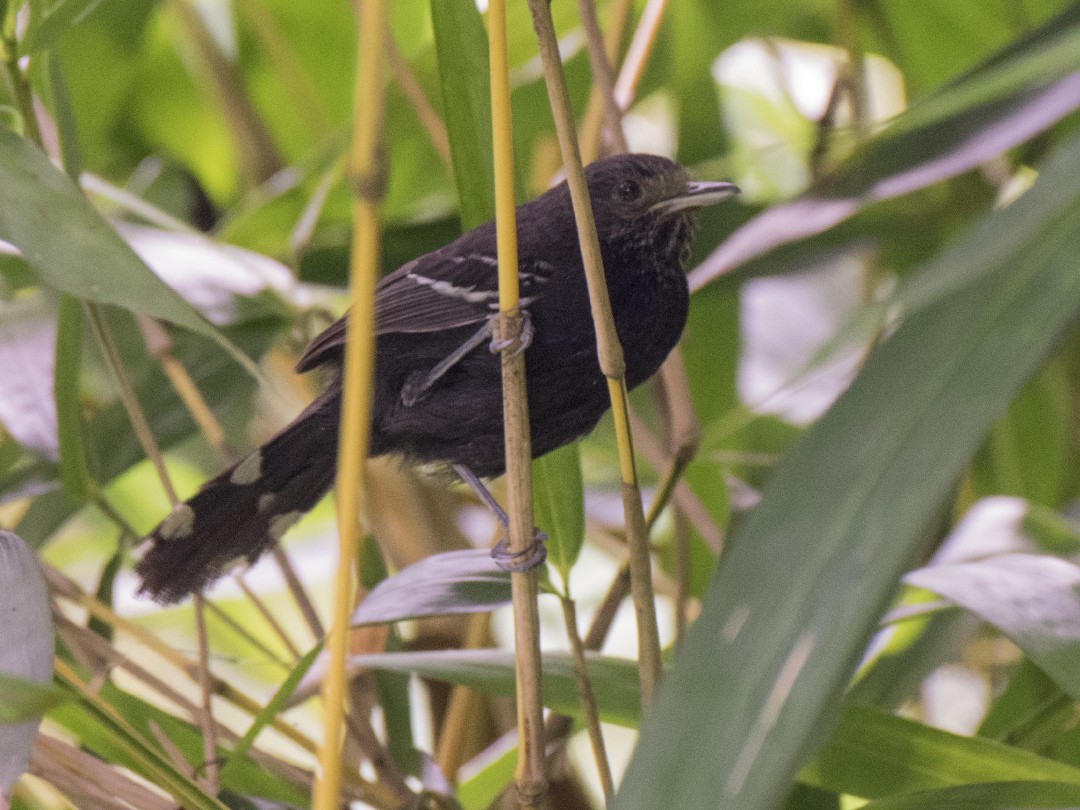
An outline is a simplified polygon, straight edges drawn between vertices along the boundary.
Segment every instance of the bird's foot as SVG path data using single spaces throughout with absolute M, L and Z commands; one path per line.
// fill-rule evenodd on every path
M 546 545 L 547 535 L 538 528 L 534 528 L 534 532 L 527 547 L 517 552 L 511 552 L 506 538 L 501 538 L 492 549 L 491 555 L 500 569 L 511 573 L 519 573 L 531 570 L 542 565 L 546 559 Z
M 499 336 L 499 320 L 502 316 L 502 312 L 492 316 L 491 323 L 493 336 L 489 346 L 491 353 L 498 354 L 507 348 L 517 344 L 513 351 L 515 355 L 525 350 L 530 346 L 535 335 L 535 331 L 530 314 L 528 310 L 519 310 L 519 316 L 521 320 L 520 331 L 516 338 L 504 337 Z
M 509 533 L 509 517 L 480 479 L 466 465 L 454 464 L 454 469 L 462 480 L 467 484 L 487 507 L 502 527 L 504 535 L 492 549 L 491 554 L 497 565 L 503 570 L 511 573 L 528 571 L 543 564 L 546 558 L 545 542 L 548 536 L 538 528 L 534 527 L 530 542 L 523 550 L 511 552 L 506 538 Z

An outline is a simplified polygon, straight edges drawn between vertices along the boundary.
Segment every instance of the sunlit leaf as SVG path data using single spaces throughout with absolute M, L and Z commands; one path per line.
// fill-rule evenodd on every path
M 1039 667 L 1075 699 L 1080 699 L 1080 567 L 1056 557 L 1027 554 L 1005 554 L 964 563 L 931 566 L 909 573 L 905 578 L 908 583 L 928 589 L 973 612 L 1002 631 L 1024 650 Z
M 972 782 L 1036 780 L 1067 783 L 1075 788 L 1080 786 L 1080 768 L 986 739 L 961 736 L 868 708 L 848 706 L 828 741 L 816 757 L 800 774 L 800 779 L 811 784 L 866 798 L 875 798 L 892 794 L 935 789 Z

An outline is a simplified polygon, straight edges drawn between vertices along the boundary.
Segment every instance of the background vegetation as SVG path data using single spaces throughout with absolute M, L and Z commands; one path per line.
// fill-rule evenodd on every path
M 688 391 L 673 377 L 634 396 L 647 503 L 664 503 L 664 475 L 696 449 L 653 533 L 664 634 L 675 658 L 612 807 L 1052 807 L 1080 805 L 1078 532 L 1069 512 L 1080 493 L 1080 272 L 1079 4 L 914 0 L 634 3 L 620 37 L 621 1 L 596 8 L 616 48 L 616 91 L 631 149 L 670 153 L 703 178 L 732 178 L 745 189 L 741 201 L 704 212 L 692 260 L 693 310 L 682 348 Z M 159 608 L 135 597 L 131 548 L 170 508 L 162 471 L 181 497 L 296 413 L 317 383 L 289 370 L 308 339 L 343 309 L 352 199 L 342 168 L 352 108 L 355 17 L 348 3 L 309 5 L 273 0 L 9 0 L 1 5 L 4 56 L 0 169 L 0 392 L 0 526 L 17 533 L 42 559 L 58 642 L 54 688 L 0 682 L 0 723 L 46 715 L 13 807 L 308 806 L 319 712 L 316 695 L 333 543 L 332 505 L 326 502 L 290 534 L 285 552 L 214 589 L 203 610 Z M 353 682 L 345 790 L 375 807 L 397 807 L 428 789 L 433 801 L 480 809 L 500 800 L 513 776 L 512 683 L 503 612 L 360 627 L 350 643 L 365 665 Z M 472 0 L 392 3 L 382 239 L 385 270 L 447 242 L 490 206 L 490 126 L 485 25 Z M 553 590 L 578 602 L 588 637 L 592 686 L 619 777 L 641 721 L 626 608 L 606 634 L 624 555 L 615 453 L 608 424 L 537 472 L 539 522 L 552 536 Z M 439 479 L 383 461 L 372 464 L 371 535 L 360 566 L 365 585 L 430 555 L 488 541 L 491 529 L 467 497 Z M 511 2 L 509 24 L 518 190 L 523 200 L 548 187 L 560 165 L 526 4 Z M 552 5 L 587 157 L 609 150 L 577 8 L 563 0 Z M 553 807 L 596 807 L 602 800 L 584 733 L 551 762 Z M 565 652 L 546 656 L 545 701 L 573 719 L 557 736 L 581 729 L 581 712 Z M 477 588 L 470 582 L 422 609 L 393 591 L 391 602 L 413 615 L 477 606 Z M 41 587 L 12 562 L 0 597 L 21 605 Z M 558 599 L 543 595 L 546 649 L 567 646 Z M 7 650 L 49 633 L 34 617 L 1 627 Z

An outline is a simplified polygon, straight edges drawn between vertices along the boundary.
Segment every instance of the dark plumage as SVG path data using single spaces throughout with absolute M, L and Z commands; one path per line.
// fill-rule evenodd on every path
M 371 456 L 397 452 L 412 461 L 464 465 L 483 478 L 504 472 L 500 360 L 489 349 L 488 325 L 498 306 L 495 226 L 489 221 L 442 248 L 411 261 L 379 282 L 376 301 L 376 354 Z M 326 390 L 296 420 L 256 452 L 205 485 L 191 500 L 177 507 L 150 536 L 151 546 L 138 566 L 143 591 L 165 603 L 201 589 L 239 557 L 253 562 L 325 494 L 334 481 L 345 329 L 344 317 L 315 338 L 296 367 L 300 372 L 324 367 L 334 373 Z M 667 159 L 649 155 L 626 155 L 594 162 L 586 170 L 616 328 L 625 353 L 628 387 L 632 388 L 653 375 L 678 341 L 686 322 L 689 294 L 684 272 L 697 208 L 728 198 L 738 190 L 726 183 L 691 183 L 683 167 Z M 607 387 L 600 369 L 569 191 L 563 182 L 517 210 L 522 309 L 530 316 L 534 334 L 525 356 L 533 455 L 538 457 L 590 431 L 610 405 Z

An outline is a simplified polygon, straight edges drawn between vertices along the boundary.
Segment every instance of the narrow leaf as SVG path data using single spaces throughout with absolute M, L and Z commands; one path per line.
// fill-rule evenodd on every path
M 80 397 L 81 344 L 82 330 L 81 308 L 77 299 L 66 295 L 61 297 L 57 320 L 54 380 L 54 390 L 60 463 L 60 476 L 67 494 L 79 500 L 85 499 L 91 491 L 92 483 L 87 462 L 86 444 L 83 435 L 83 419 Z
M 533 461 L 532 468 L 534 513 L 536 525 L 547 534 L 548 560 L 561 575 L 564 583 L 568 581 L 569 573 L 580 553 L 584 539 L 584 496 L 578 443 L 574 442 Z
M 429 556 L 379 583 L 367 596 L 352 615 L 351 625 L 392 622 L 432 615 L 444 615 L 487 611 L 511 602 L 510 574 L 499 568 L 489 552 L 480 550 L 448 552 Z
M 514 671 L 515 665 L 513 652 L 499 650 L 449 650 L 417 653 L 396 653 L 359 655 L 350 659 L 350 664 L 383 670 L 412 673 L 489 693 L 510 697 L 515 695 Z M 601 717 L 604 721 L 632 727 L 640 721 L 640 700 L 635 662 L 587 652 L 589 676 L 594 688 Z M 543 657 L 543 698 L 545 706 L 564 714 L 575 716 L 580 714 L 572 662 L 568 653 L 548 652 Z
M 1040 133 L 1080 106 L 1080 73 L 1074 72 L 1076 60 L 1062 61 L 1065 53 L 1074 52 L 1080 40 L 1080 22 L 1074 22 L 1066 42 L 1056 47 L 1063 55 L 1050 61 L 1057 71 L 1042 72 L 1038 90 L 1009 83 L 1001 89 L 989 73 L 963 84 L 990 88 L 964 98 L 969 104 L 939 104 L 937 99 L 922 103 L 938 112 L 929 114 L 917 106 L 900 118 L 808 193 L 788 203 L 767 210 L 734 233 L 689 275 L 692 289 L 697 289 L 717 277 L 786 243 L 816 235 L 841 223 L 872 202 L 894 198 L 963 173 Z M 1032 56 L 1024 65 L 1043 63 Z
M 221 770 L 222 780 L 232 775 L 237 763 L 245 757 L 258 736 L 265 727 L 273 722 L 277 715 L 287 707 L 288 701 L 299 683 L 315 661 L 323 648 L 323 641 L 319 641 L 314 647 L 299 660 L 273 696 L 257 714 L 243 736 L 233 748 Z
M 983 738 L 964 737 L 867 707 L 850 706 L 845 709 L 833 734 L 812 763 L 801 771 L 800 780 L 822 788 L 868 798 L 876 798 L 898 793 L 937 789 L 959 784 L 998 781 L 1038 780 L 1060 782 L 1080 788 L 1080 768 Z
M 444 108 L 463 226 L 468 229 L 494 218 L 494 181 L 490 88 L 487 35 L 482 17 L 474 0 L 430 0 Z
M 863 805 L 862 810 L 939 810 L 946 807 L 952 810 L 1011 810 L 1015 808 L 1059 808 L 1080 806 L 1080 785 L 1049 782 L 994 782 L 965 785 L 886 798 Z

